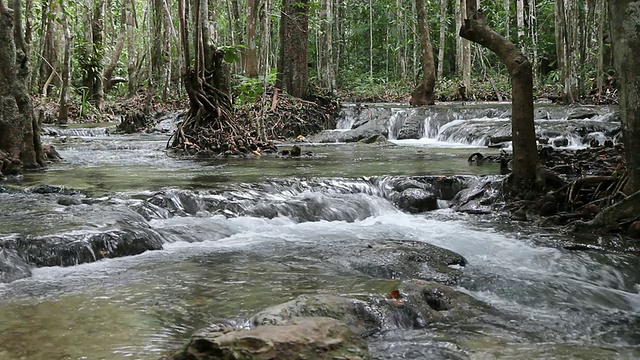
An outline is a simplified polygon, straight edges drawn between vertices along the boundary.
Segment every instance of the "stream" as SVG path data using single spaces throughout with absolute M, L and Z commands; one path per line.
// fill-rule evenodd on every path
M 301 144 L 313 157 L 176 160 L 165 153 L 167 134 L 110 135 L 102 128 L 57 128 L 57 149 L 65 160 L 42 173 L 28 173 L 18 182 L 1 183 L 7 192 L 0 192 L 0 244 L 16 243 L 21 238 L 69 243 L 64 266 L 53 265 L 63 261 L 58 253 L 28 249 L 43 265 L 32 269 L 32 276 L 0 285 L 0 359 L 158 359 L 163 353 L 184 343 L 194 331 L 214 323 L 245 327 L 256 312 L 304 294 L 336 294 L 358 299 L 395 290 L 399 280 L 372 277 L 325 260 L 319 253 L 383 240 L 420 241 L 454 251 L 467 259 L 461 282 L 455 288 L 499 310 L 494 322 L 465 322 L 455 326 L 429 326 L 423 329 L 392 329 L 368 338 L 369 351 L 377 359 L 640 359 L 640 259 L 631 255 L 566 250 L 556 244 L 565 240 L 562 235 L 527 228 L 494 216 L 457 213 L 447 208 L 454 192 L 480 175 L 499 175 L 499 164 L 469 165 L 466 158 L 475 151 L 497 155 L 501 150 L 484 148 L 487 136 L 508 134 L 504 105 L 478 105 L 476 110 L 447 108 L 448 121 L 436 114 L 418 114 L 407 108 L 390 106 L 371 107 L 358 115 L 348 106 L 333 135 L 347 136 L 363 118 L 382 118 L 393 143 L 370 145 L 342 142 Z M 536 128 L 550 138 L 567 137 L 564 147 L 581 147 L 589 139 L 618 138 L 610 108 L 594 108 L 590 117 L 571 119 L 572 109 L 550 107 Z M 439 188 L 439 210 L 416 214 L 400 211 L 391 200 L 394 186 L 410 177 L 431 185 L 448 180 L 453 186 Z M 148 238 L 159 249 L 122 257 L 104 258 L 86 245 L 89 237 L 107 233 L 114 239 L 122 232 Z M 420 126 L 416 139 L 399 139 L 402 128 L 407 126 L 417 116 Z M 44 192 L 42 185 L 57 187 Z

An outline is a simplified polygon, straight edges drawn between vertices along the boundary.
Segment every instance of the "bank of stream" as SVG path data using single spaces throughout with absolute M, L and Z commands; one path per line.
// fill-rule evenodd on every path
M 491 214 L 475 215 L 455 212 L 448 208 L 457 192 L 481 176 L 499 176 L 499 164 L 469 165 L 466 160 L 472 152 L 499 155 L 500 149 L 488 149 L 470 137 L 454 137 L 442 134 L 461 133 L 465 117 L 485 136 L 488 127 L 504 131 L 505 117 L 491 104 L 492 113 L 464 115 L 436 127 L 435 117 L 412 114 L 408 108 L 387 107 L 369 118 L 379 119 L 392 141 L 410 124 L 411 115 L 423 120 L 414 138 L 370 145 L 350 143 L 298 143 L 315 155 L 301 158 L 276 157 L 179 160 L 166 156 L 166 134 L 109 135 L 102 129 L 58 129 L 57 147 L 64 160 L 44 173 L 27 173 L 21 181 L 3 183 L 0 195 L 0 243 L 43 264 L 30 270 L 32 275 L 0 286 L 0 359 L 157 359 L 168 350 L 184 344 L 195 330 L 217 323 L 232 327 L 248 327 L 254 314 L 302 295 L 336 295 L 368 302 L 430 275 L 406 272 L 396 264 L 381 273 L 354 265 L 349 253 L 390 243 L 424 243 L 450 250 L 466 258 L 465 265 L 450 266 L 462 276 L 447 285 L 484 303 L 496 311 L 454 323 L 436 322 L 414 326 L 390 326 L 366 338 L 373 359 L 559 358 L 635 358 L 640 356 L 640 261 L 636 256 L 595 251 L 575 252 L 562 248 L 568 237 L 527 228 Z M 617 133 L 604 114 L 611 114 L 608 108 L 596 108 L 584 136 L 574 129 L 550 137 L 565 137 L 573 143 L 557 144 L 578 147 L 587 135 L 614 139 Z M 438 194 L 438 210 L 416 213 L 405 211 L 397 205 L 402 188 L 419 186 Z M 356 128 L 357 120 L 345 115 L 340 130 L 320 136 L 371 136 L 366 130 Z M 130 256 L 118 257 L 115 248 L 135 238 L 157 250 L 132 249 Z M 561 130 L 569 120 L 566 109 L 553 125 Z M 374 263 L 380 258 L 364 251 L 361 261 Z M 450 109 L 450 113 L 461 114 L 471 111 Z M 65 245 L 35 248 L 39 244 Z M 66 266 L 54 265 L 64 257 Z

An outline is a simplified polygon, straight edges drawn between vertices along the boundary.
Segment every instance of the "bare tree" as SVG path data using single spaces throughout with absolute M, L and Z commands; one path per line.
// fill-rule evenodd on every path
M 538 160 L 534 124 L 533 89 L 533 80 L 531 63 L 516 45 L 489 27 L 484 13 L 478 8 L 475 0 L 467 0 L 466 5 L 467 16 L 461 29 L 460 35 L 485 47 L 494 52 L 506 66 L 512 81 L 512 117 L 513 157 L 513 173 L 514 185 L 519 188 L 531 187 L 535 182 Z

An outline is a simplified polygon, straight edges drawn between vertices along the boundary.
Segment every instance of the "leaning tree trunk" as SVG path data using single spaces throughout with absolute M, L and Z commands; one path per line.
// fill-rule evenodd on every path
M 39 135 L 37 121 L 34 116 L 32 102 L 26 87 L 30 70 L 21 24 L 22 18 L 19 6 L 21 2 L 16 2 L 18 6 L 14 11 L 5 7 L 4 1 L 0 0 L 0 65 L 0 118 L 0 174 L 17 174 L 24 168 L 33 168 L 44 166 L 45 162 Z
M 487 48 L 495 53 L 506 66 L 510 75 L 512 83 L 512 117 L 513 157 L 513 177 L 515 186 L 524 188 L 534 185 L 538 162 L 534 123 L 533 88 L 532 65 L 516 45 L 490 28 L 486 21 L 486 17 L 477 7 L 475 0 L 467 0 L 467 16 L 460 31 L 460 35 Z
M 435 71 L 433 50 L 430 38 L 428 23 L 426 16 L 426 8 L 423 0 L 416 0 L 417 15 L 418 21 L 418 27 L 420 34 L 420 41 L 422 53 L 422 57 L 423 79 L 412 93 L 410 104 L 413 106 L 433 105 L 435 102 L 434 98 L 435 78 Z
M 620 90 L 620 97 L 619 102 L 622 114 L 622 126 L 626 157 L 626 164 L 629 175 L 629 181 L 625 191 L 629 193 L 640 191 L 640 37 L 637 32 L 640 27 L 640 0 L 609 0 L 609 7 L 612 30 L 615 67 L 618 73 L 617 77 Z

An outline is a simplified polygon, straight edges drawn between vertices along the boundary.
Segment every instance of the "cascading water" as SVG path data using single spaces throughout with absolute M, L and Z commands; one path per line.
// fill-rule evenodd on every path
M 467 259 L 457 289 L 471 295 L 497 310 L 489 316 L 465 319 L 455 324 L 426 323 L 417 328 L 396 325 L 367 339 L 370 351 L 376 359 L 527 358 L 637 358 L 640 354 L 640 290 L 639 259 L 630 255 L 567 251 L 554 245 L 567 239 L 560 235 L 539 234 L 490 217 L 456 213 L 446 207 L 450 200 L 479 174 L 497 174 L 497 167 L 471 167 L 466 164 L 467 151 L 398 147 L 384 148 L 347 145 L 312 148 L 317 157 L 296 159 L 230 159 L 190 161 L 170 159 L 163 152 L 166 135 L 104 136 L 59 145 L 59 150 L 66 162 L 41 174 L 27 174 L 21 184 L 9 184 L 0 197 L 0 265 L 20 262 L 14 254 L 31 254 L 31 260 L 42 258 L 41 267 L 31 268 L 32 276 L 0 286 L 0 359 L 99 358 L 157 359 L 166 350 L 186 342 L 194 330 L 213 324 L 243 326 L 261 309 L 291 300 L 301 294 L 335 294 L 365 300 L 373 294 L 384 294 L 397 287 L 401 279 L 391 271 L 378 276 L 350 263 L 346 256 L 375 244 L 391 241 L 427 243 L 457 252 Z M 423 134 L 459 134 L 465 120 L 499 123 L 500 116 L 468 110 L 466 115 L 420 114 Z M 415 215 L 398 209 L 398 196 L 407 188 L 424 189 L 438 195 L 440 210 Z M 406 108 L 386 114 L 398 114 L 404 127 L 419 110 Z M 56 266 L 49 261 L 77 256 L 77 262 L 61 262 Z M 141 243 L 156 251 L 138 251 Z M 54 247 L 35 247 L 40 240 Z M 37 187 L 42 183 L 65 186 Z M 360 255 L 356 260 L 365 261 L 368 255 Z M 464 173 L 468 176 L 443 176 Z

